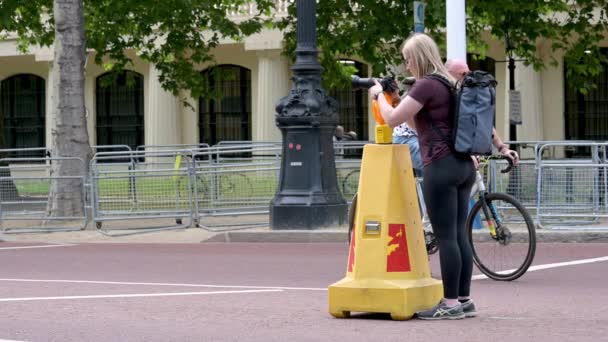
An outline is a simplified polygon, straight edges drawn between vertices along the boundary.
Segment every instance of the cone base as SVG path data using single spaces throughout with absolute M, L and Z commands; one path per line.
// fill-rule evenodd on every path
M 412 318 L 415 312 L 432 308 L 440 301 L 443 295 L 443 287 L 441 281 L 431 278 L 412 280 L 384 280 L 376 279 L 357 280 L 347 277 L 330 286 L 328 291 L 329 301 L 329 313 L 336 318 L 348 318 L 352 312 L 379 313 L 389 313 L 393 320 L 406 320 Z

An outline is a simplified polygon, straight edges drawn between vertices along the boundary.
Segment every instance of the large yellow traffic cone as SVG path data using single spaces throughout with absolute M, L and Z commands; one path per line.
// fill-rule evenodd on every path
M 443 295 L 442 282 L 431 277 L 410 157 L 408 145 L 392 145 L 368 144 L 364 148 L 359 184 L 355 223 L 348 260 L 346 277 L 329 287 L 329 313 L 338 318 L 349 317 L 351 312 L 390 313 L 392 319 L 403 320 L 411 318 L 416 311 L 428 309 L 437 304 Z

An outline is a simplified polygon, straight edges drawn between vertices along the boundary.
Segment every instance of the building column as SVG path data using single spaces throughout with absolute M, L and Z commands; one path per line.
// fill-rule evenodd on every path
M 181 96 L 186 99 L 190 106 L 183 105 L 181 115 L 182 128 L 181 132 L 182 136 L 182 143 L 192 145 L 196 145 L 200 143 L 199 132 L 199 99 L 195 99 L 191 97 L 190 93 L 186 91 L 182 91 Z
M 509 74 L 507 66 L 507 63 L 496 63 L 495 71 L 496 73 L 495 78 L 498 82 L 496 89 L 496 118 L 495 127 L 500 137 L 505 141 L 509 140 L 509 105 L 508 101 L 509 81 Z
M 280 54 L 280 50 L 266 50 L 257 52 L 258 62 L 257 80 L 255 89 L 257 93 L 256 100 L 254 104 L 254 112 L 252 113 L 253 141 L 281 141 L 281 133 L 275 123 L 276 105 L 280 99 L 288 95 L 290 90 L 289 81 L 289 72 L 287 60 Z
M 89 139 L 91 146 L 97 145 L 96 116 L 97 116 L 96 109 L 96 79 L 88 75 L 85 78 L 85 105 L 87 124 Z M 92 56 L 89 56 L 89 62 L 91 62 L 93 58 Z M 85 69 L 85 75 L 87 73 Z
M 522 124 L 517 126 L 517 136 L 519 141 L 534 141 L 543 140 L 543 121 L 542 119 L 543 107 L 542 103 L 543 85 L 541 81 L 541 73 L 534 70 L 532 66 L 525 66 L 522 62 L 518 62 L 515 71 L 516 89 L 520 91 L 521 97 Z
M 52 108 L 54 94 L 53 93 L 53 63 L 52 61 L 48 63 L 48 71 L 46 83 L 46 93 L 45 116 L 45 138 L 46 148 L 52 148 L 52 135 L 51 131 L 54 126 L 54 112 Z
M 181 113 L 182 107 L 179 98 L 162 89 L 159 79 L 160 72 L 156 69 L 154 65 L 150 63 L 148 77 L 148 82 L 147 107 L 145 113 L 145 145 L 173 145 L 182 143 L 181 134 Z
M 554 67 L 549 67 L 542 72 L 542 84 L 543 84 L 541 101 L 544 111 L 542 125 L 544 135 L 543 136 L 544 140 L 565 140 L 565 89 L 564 61 L 562 52 L 558 52 L 553 55 L 558 61 L 558 65 Z

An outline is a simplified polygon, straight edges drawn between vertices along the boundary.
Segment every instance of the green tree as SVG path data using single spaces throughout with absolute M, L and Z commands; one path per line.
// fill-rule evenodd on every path
M 510 0 L 501 1 L 467 0 L 467 31 L 468 51 L 484 54 L 488 43 L 482 39 L 482 32 L 489 32 L 494 39 L 509 42 L 507 54 L 513 54 L 538 70 L 558 63 L 553 54 L 544 57 L 536 46 L 543 40 L 549 43 L 552 52 L 564 51 L 568 75 L 582 92 L 594 86 L 588 82 L 589 76 L 596 75 L 601 71 L 601 63 L 605 58 L 599 52 L 598 42 L 605 37 L 608 30 L 608 19 L 606 12 L 608 0 L 554 0 L 532 1 Z M 340 56 L 356 56 L 371 64 L 375 75 L 384 74 L 387 66 L 401 63 L 400 45 L 413 30 L 413 1 L 336 0 L 319 2 L 317 7 L 318 47 L 321 52 L 320 60 L 324 68 L 324 82 L 326 86 L 345 85 L 350 71 L 337 62 Z M 445 0 L 426 0 L 425 25 L 429 33 L 439 42 L 440 46 L 445 46 Z M 286 31 L 286 52 L 292 55 L 295 48 L 295 3 L 289 7 L 289 16 L 280 22 L 279 26 Z
M 563 52 L 567 67 L 566 71 L 573 84 L 583 93 L 596 86 L 589 82 L 590 76 L 597 76 L 602 70 L 602 63 L 608 59 L 599 52 L 599 42 L 608 36 L 608 19 L 607 14 L 608 0 L 576 0 L 570 1 L 558 0 L 536 1 L 504 1 L 498 2 L 478 0 L 467 0 L 467 12 L 470 19 L 467 24 L 468 38 L 474 44 L 483 48 L 485 44 L 480 38 L 483 31 L 487 28 L 493 37 L 504 41 L 507 48 L 507 54 L 526 60 L 526 64 L 531 65 L 537 70 L 559 63 L 553 52 Z M 542 55 L 537 47 L 541 41 L 546 41 L 550 46 L 551 53 L 547 56 Z
M 209 92 L 197 68 L 198 63 L 213 63 L 212 49 L 219 45 L 221 37 L 238 41 L 249 35 L 259 31 L 268 23 L 274 0 L 258 0 L 254 2 L 243 0 L 167 0 L 161 2 L 150 0 L 1 0 L 0 5 L 0 34 L 14 33 L 18 35 L 20 49 L 25 52 L 31 45 L 50 46 L 54 44 L 55 54 L 52 78 L 56 97 L 52 106 L 55 118 L 52 129 L 53 156 L 82 158 L 86 169 L 91 155 L 86 124 L 84 102 L 84 72 L 85 50 L 90 49 L 95 51 L 95 62 L 103 66 L 106 70 L 118 73 L 132 62 L 124 51 L 134 50 L 140 58 L 155 65 L 160 73 L 160 81 L 163 88 L 177 95 L 181 89 L 190 91 L 194 98 Z M 54 181 L 51 187 L 50 214 L 56 216 L 69 216 L 82 215 L 82 183 Z M 53 164 L 53 175 L 58 177 L 80 174 L 72 161 L 58 161 Z M 228 13 L 244 12 L 249 16 L 241 20 L 232 20 Z

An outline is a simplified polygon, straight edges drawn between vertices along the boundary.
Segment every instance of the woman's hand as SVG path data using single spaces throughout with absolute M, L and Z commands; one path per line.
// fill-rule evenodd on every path
M 473 162 L 474 166 L 476 170 L 479 169 L 479 157 L 477 156 L 471 156 L 471 158 Z
M 507 145 L 503 144 L 499 150 L 499 154 L 500 153 L 511 160 L 512 161 L 514 166 L 517 166 L 519 162 L 519 156 L 516 151 L 509 149 Z
M 375 79 L 374 80 L 375 85 L 369 88 L 369 94 L 372 99 L 376 99 L 378 95 L 382 93 L 383 91 L 383 89 L 380 83 Z

